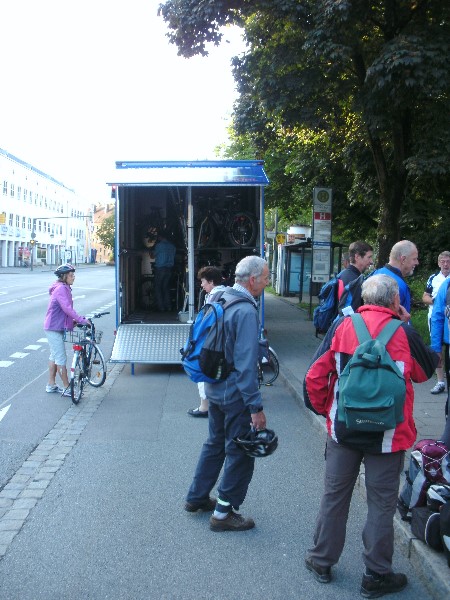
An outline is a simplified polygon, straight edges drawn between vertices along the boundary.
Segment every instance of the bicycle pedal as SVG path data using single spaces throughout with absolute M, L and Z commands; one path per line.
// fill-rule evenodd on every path
M 93 360 L 93 362 L 92 360 L 93 364 L 100 364 L 100 360 Z

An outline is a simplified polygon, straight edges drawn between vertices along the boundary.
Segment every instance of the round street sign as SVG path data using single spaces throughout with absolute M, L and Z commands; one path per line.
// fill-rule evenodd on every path
M 285 235 L 280 233 L 276 235 L 276 240 L 278 244 L 284 244 L 285 242 Z

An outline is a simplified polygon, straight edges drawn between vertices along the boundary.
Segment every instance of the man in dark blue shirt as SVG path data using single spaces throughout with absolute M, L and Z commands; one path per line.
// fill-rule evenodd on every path
M 155 261 L 155 294 L 157 307 L 159 311 L 171 311 L 172 309 L 170 294 L 170 281 L 175 259 L 176 249 L 175 245 L 169 241 L 164 233 L 160 233 L 154 249 L 153 254 Z

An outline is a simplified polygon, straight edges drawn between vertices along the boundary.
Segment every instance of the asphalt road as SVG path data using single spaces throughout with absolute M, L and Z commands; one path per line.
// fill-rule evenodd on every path
M 19 273 L 0 273 L 0 320 L 1 324 L 0 363 L 0 487 L 2 487 L 32 450 L 53 426 L 70 405 L 70 399 L 62 398 L 57 394 L 46 394 L 47 373 L 49 350 L 43 326 L 49 296 L 48 288 L 56 279 L 51 271 L 29 271 L 25 269 Z M 104 331 L 102 346 L 106 360 L 110 356 L 115 325 L 114 269 L 98 267 L 78 269 L 73 289 L 74 305 L 77 312 L 83 315 L 110 310 L 111 314 L 96 321 L 98 328 Z M 67 350 L 70 357 L 70 344 Z

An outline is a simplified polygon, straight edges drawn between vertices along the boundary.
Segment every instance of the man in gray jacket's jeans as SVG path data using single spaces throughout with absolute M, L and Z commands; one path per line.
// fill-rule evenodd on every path
M 228 308 L 224 314 L 224 321 L 226 341 L 225 351 L 227 361 L 234 364 L 234 370 L 227 379 L 219 383 L 205 384 L 209 405 L 209 435 L 203 446 L 192 483 L 187 496 L 185 508 L 188 512 L 215 510 L 210 519 L 210 528 L 214 531 L 242 531 L 255 527 L 253 519 L 244 517 L 236 512 L 244 500 L 253 474 L 254 460 L 237 447 L 232 438 L 247 434 L 252 426 L 258 430 L 266 428 L 266 419 L 263 409 L 257 374 L 259 325 L 259 318 L 255 299 L 261 295 L 269 282 L 269 269 L 265 260 L 255 256 L 247 256 L 236 265 L 234 286 L 226 291 L 224 295 L 227 300 L 240 295 L 247 297 L 251 302 L 240 302 Z M 223 473 L 218 489 L 217 501 L 209 495 L 218 479 L 223 466 Z

